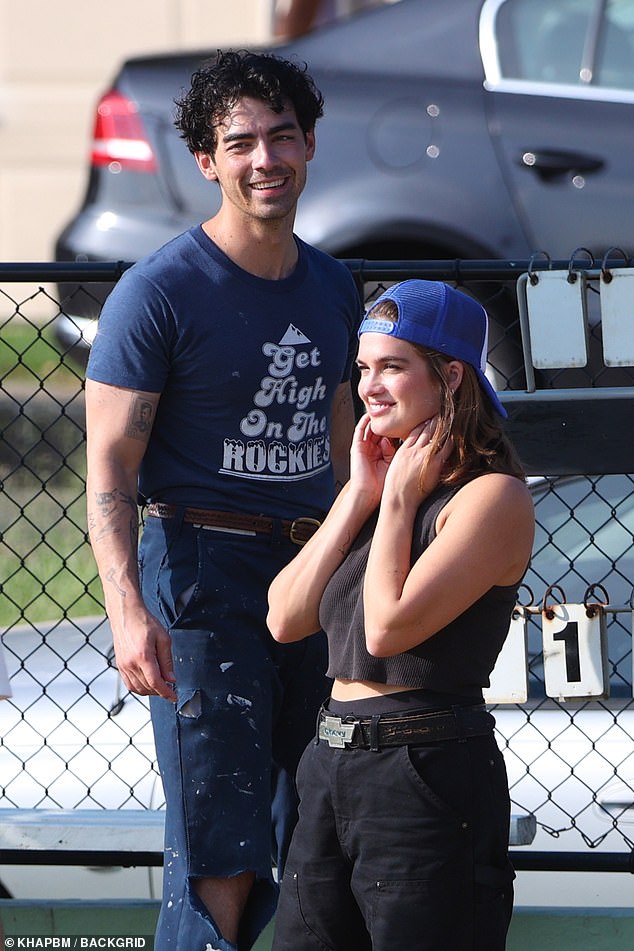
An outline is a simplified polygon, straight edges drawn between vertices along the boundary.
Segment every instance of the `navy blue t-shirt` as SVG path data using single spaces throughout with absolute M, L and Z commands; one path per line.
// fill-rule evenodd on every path
M 329 424 L 332 399 L 338 385 L 349 379 L 356 348 L 361 305 L 351 274 L 343 264 L 296 238 L 300 256 L 292 276 L 282 280 L 264 280 L 239 269 L 196 225 L 129 269 L 115 286 L 103 308 L 86 372 L 89 379 L 116 386 L 161 394 L 154 425 L 140 473 L 139 492 L 147 500 L 185 503 L 192 506 L 284 516 L 314 515 L 331 505 L 334 487 L 330 457 Z

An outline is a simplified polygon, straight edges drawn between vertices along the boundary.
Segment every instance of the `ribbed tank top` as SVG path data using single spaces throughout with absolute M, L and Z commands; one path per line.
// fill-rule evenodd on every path
M 328 637 L 329 653 L 328 676 L 356 680 L 364 680 L 478 697 L 489 683 L 489 677 L 507 634 L 520 582 L 515 585 L 493 587 L 466 611 L 430 638 L 412 649 L 391 657 L 373 657 L 366 651 L 364 629 L 363 582 L 372 537 L 378 515 L 377 511 L 364 525 L 345 560 L 332 576 L 323 594 L 320 609 L 320 622 Z M 412 565 L 435 538 L 435 525 L 438 514 L 459 488 L 440 486 L 422 504 L 415 518 L 411 560 Z

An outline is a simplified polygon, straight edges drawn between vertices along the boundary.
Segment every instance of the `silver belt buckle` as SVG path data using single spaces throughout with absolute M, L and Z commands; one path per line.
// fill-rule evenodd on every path
M 320 740 L 325 740 L 330 747 L 343 748 L 352 741 L 356 723 L 344 723 L 341 718 L 333 716 L 326 715 L 319 725 L 318 736 Z

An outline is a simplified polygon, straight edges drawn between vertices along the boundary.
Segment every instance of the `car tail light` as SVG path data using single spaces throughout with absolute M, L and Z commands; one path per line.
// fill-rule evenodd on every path
M 110 91 L 103 96 L 98 104 L 93 137 L 91 161 L 94 166 L 111 166 L 113 170 L 127 169 L 142 172 L 156 172 L 156 161 L 135 103 L 116 91 Z

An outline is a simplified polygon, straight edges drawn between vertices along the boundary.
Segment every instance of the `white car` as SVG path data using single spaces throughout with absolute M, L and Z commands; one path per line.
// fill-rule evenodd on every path
M 93 810 L 98 809 L 157 809 L 165 803 L 156 761 L 147 700 L 122 691 L 121 679 L 112 663 L 112 636 L 109 624 L 102 616 L 33 627 L 22 625 L 3 634 L 5 660 L 11 678 L 12 698 L 0 703 L 0 808 Z M 104 898 L 159 897 L 161 869 L 97 867 L 88 868 L 32 866 L 28 864 L 0 866 L 0 890 L 14 897 L 58 899 L 75 897 Z
M 532 484 L 537 523 L 533 560 L 520 595 L 523 604 L 532 603 L 528 626 L 528 700 L 524 703 L 494 705 L 498 740 L 506 759 L 514 814 L 534 814 L 538 830 L 532 845 L 519 847 L 516 852 L 621 853 L 631 850 L 634 836 L 634 702 L 632 698 L 632 581 L 634 574 L 634 475 L 606 475 L 599 477 L 576 476 L 537 480 Z M 0 808 L 126 809 L 135 808 L 161 809 L 163 801 L 146 701 L 122 691 L 120 678 L 112 664 L 111 629 L 103 618 L 88 618 L 81 621 L 10 630 L 3 638 L 14 697 L 0 704 Z M 593 584 L 591 599 L 607 600 L 607 677 L 609 698 L 561 702 L 546 696 L 540 609 L 547 588 L 554 586 L 548 602 L 581 603 Z M 15 897 L 157 897 L 160 892 L 160 868 L 77 869 L 69 866 L 52 874 L 39 866 L 0 866 L 0 880 Z M 632 875 L 547 872 L 542 870 L 518 872 L 516 905 L 629 906 L 634 900 Z

